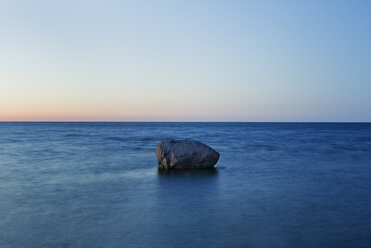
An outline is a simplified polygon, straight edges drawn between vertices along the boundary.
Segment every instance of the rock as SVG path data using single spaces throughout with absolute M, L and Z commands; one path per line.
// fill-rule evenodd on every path
M 156 155 L 158 162 L 159 169 L 184 169 L 207 168 L 212 168 L 217 162 L 219 160 L 220 154 L 210 147 L 205 144 L 196 141 L 186 140 L 167 140 L 160 142 L 157 146 L 156 151 Z

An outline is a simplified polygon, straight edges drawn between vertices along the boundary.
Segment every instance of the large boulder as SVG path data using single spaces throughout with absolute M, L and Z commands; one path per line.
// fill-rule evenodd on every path
M 210 147 L 205 144 L 196 141 L 186 140 L 166 140 L 161 142 L 157 146 L 156 151 L 156 155 L 158 162 L 159 169 L 185 169 L 208 168 L 212 168 L 217 162 L 219 160 L 220 154 L 216 151 Z

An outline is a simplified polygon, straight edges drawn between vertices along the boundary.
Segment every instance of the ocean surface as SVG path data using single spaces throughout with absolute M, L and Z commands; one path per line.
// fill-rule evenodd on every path
M 325 247 L 371 247 L 371 123 L 0 123 L 0 248 L 126 247 L 130 248 L 199 247 L 255 247 L 259 248 L 272 247 L 318 248 Z M 159 140 L 174 139 L 194 139 L 208 144 L 221 154 L 216 170 L 158 173 L 155 149 Z

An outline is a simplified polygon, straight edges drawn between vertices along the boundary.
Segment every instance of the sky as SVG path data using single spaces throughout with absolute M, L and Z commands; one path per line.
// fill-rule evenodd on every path
M 0 121 L 300 121 L 371 122 L 371 1 L 311 1 L 206 1 L 201 0 L 171 1 L 66 0 L 62 1 L 10 0 L 0 0 Z

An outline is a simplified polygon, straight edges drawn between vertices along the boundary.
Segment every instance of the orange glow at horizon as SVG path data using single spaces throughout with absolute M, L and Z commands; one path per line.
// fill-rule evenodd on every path
M 211 121 L 221 119 L 221 116 L 226 117 L 231 117 L 235 116 L 235 112 L 228 115 L 222 112 L 218 108 L 205 110 L 204 108 L 201 108 L 196 111 L 186 107 L 171 108 L 167 108 L 155 106 L 130 106 L 132 107 L 108 106 L 71 106 L 58 106 L 51 104 L 47 106 L 33 106 L 30 103 L 29 106 L 19 105 L 0 109 L 0 121 L 69 121 L 186 121 L 184 120 L 190 121 L 194 120 L 205 121 L 209 120 Z

